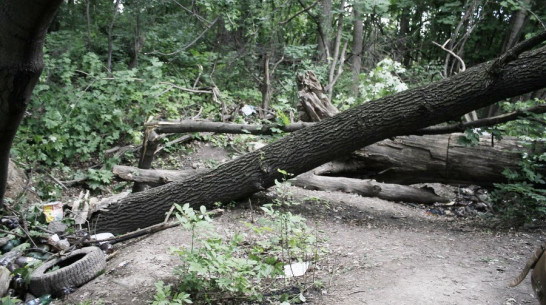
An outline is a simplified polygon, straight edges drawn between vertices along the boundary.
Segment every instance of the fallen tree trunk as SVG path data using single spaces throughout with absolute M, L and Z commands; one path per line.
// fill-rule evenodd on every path
M 429 204 L 437 202 L 448 202 L 449 200 L 428 191 L 407 186 L 381 183 L 371 180 L 354 179 L 350 178 L 318 176 L 311 173 L 306 173 L 289 180 L 292 185 L 312 190 L 337 191 L 357 194 L 366 197 L 376 197 L 387 200 Z M 183 180 L 198 172 L 191 170 L 180 171 L 174 170 L 150 170 L 126 166 L 114 166 L 113 173 L 120 178 L 129 181 L 144 183 L 155 186 L 166 184 L 171 182 Z
M 183 180 L 196 174 L 205 172 L 208 170 L 169 170 L 147 169 L 142 169 L 134 167 L 117 165 L 113 167 L 112 171 L 115 176 L 123 180 L 147 184 L 153 186 L 157 186 L 176 181 Z
M 444 80 L 366 103 L 291 134 L 263 148 L 226 163 L 211 171 L 128 196 L 114 204 L 106 211 L 100 211 L 94 214 L 91 223 L 96 224 L 97 230 L 122 233 L 161 222 L 173 203 L 190 203 L 192 207 L 209 206 L 216 202 L 227 202 L 244 197 L 272 186 L 275 180 L 283 178 L 279 169 L 298 175 L 334 159 L 381 140 L 413 132 L 422 128 L 457 118 L 464 114 L 503 99 L 546 87 L 546 46 L 520 56 L 522 52 L 546 40 L 546 32 L 519 45 L 495 61 L 479 65 Z
M 503 172 L 506 168 L 517 172 L 520 167 L 522 153 L 530 153 L 545 150 L 545 142 L 535 142 L 530 145 L 526 145 L 516 138 L 506 137 L 492 145 L 493 141 L 490 136 L 481 136 L 478 144 L 473 146 L 466 146 L 459 143 L 458 138 L 463 134 L 449 134 L 447 135 L 433 135 L 398 137 L 392 140 L 384 140 L 354 152 L 350 157 L 340 160 L 336 160 L 325 164 L 312 171 L 316 175 L 345 176 L 372 179 L 383 182 L 401 184 L 410 184 L 432 182 L 439 182 L 447 184 L 476 184 L 490 187 L 493 183 L 507 182 Z M 544 167 L 542 174 L 546 174 Z
M 352 193 L 367 197 L 375 197 L 391 201 L 400 202 L 398 201 L 414 203 L 431 204 L 438 202 L 449 202 L 449 199 L 437 195 L 429 191 L 408 186 L 393 184 L 380 183 L 373 180 L 367 180 L 339 177 L 318 176 L 313 174 L 303 174 L 293 179 L 289 180 L 292 185 L 313 190 L 334 191 L 338 191 L 346 193 Z

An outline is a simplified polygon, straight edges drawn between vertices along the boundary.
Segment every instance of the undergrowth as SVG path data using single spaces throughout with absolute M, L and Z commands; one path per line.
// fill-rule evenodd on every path
M 278 198 L 271 203 L 260 207 L 262 215 L 254 222 L 246 222 L 247 232 L 237 232 L 228 237 L 224 237 L 216 233 L 214 224 L 203 205 L 198 212 L 194 210 L 187 204 L 175 206 L 178 220 L 185 229 L 191 232 L 191 245 L 171 249 L 172 253 L 179 256 L 182 264 L 174 270 L 179 279 L 177 286 L 167 285 L 162 282 L 155 283 L 157 291 L 152 305 L 188 304 L 285 304 L 300 303 L 305 301 L 304 292 L 312 286 L 320 283 L 314 279 L 314 267 L 323 252 L 321 248 L 321 241 L 314 230 L 307 226 L 304 218 L 285 210 L 288 206 L 296 204 L 285 191 L 286 184 L 277 183 L 279 192 Z M 300 277 L 292 277 L 302 266 L 311 269 Z

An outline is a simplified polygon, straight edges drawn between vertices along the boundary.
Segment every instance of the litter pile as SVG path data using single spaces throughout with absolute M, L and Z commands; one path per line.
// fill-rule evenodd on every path
M 0 295 L 1 299 L 0 303 L 34 305 L 50 303 L 53 297 L 62 297 L 74 291 L 78 287 L 86 283 L 98 275 L 106 266 L 107 255 L 113 251 L 113 247 L 110 241 L 114 236 L 108 233 L 90 235 L 87 231 L 74 229 L 74 218 L 64 218 L 63 202 L 53 202 L 45 204 L 40 207 L 33 207 L 29 213 L 19 213 L 7 207 L 11 215 L 1 216 L 0 221 Z

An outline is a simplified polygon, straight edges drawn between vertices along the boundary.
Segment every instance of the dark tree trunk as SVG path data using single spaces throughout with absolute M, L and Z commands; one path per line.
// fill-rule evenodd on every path
M 47 29 L 62 0 L 2 0 L 0 4 L 0 208 L 3 208 L 3 199 L 7 178 L 9 153 L 17 129 L 25 113 L 33 89 L 43 69 L 43 55 L 42 51 Z
M 525 9 L 521 9 L 516 12 L 511 16 L 509 30 L 506 34 L 502 45 L 501 54 L 505 53 L 508 50 L 518 43 L 521 38 L 524 26 L 527 24 L 529 15 L 528 11 Z M 487 117 L 491 117 L 500 114 L 500 108 L 498 103 L 495 103 L 486 108 L 485 114 Z M 531 0 L 523 0 L 523 5 L 531 5 Z
M 107 63 L 107 68 L 108 72 L 112 72 L 111 68 L 112 64 L 113 41 L 113 29 L 117 15 L 119 11 L 119 7 L 121 0 L 117 0 L 114 2 L 113 15 L 108 30 L 108 42 Z
M 328 163 L 312 171 L 317 175 L 346 176 L 373 179 L 381 182 L 403 184 L 410 184 L 432 182 L 438 182 L 455 185 L 460 184 L 473 184 L 490 186 L 494 183 L 502 183 L 507 181 L 502 173 L 505 168 L 515 171 L 519 169 L 523 153 L 532 154 L 533 151 L 538 152 L 545 151 L 545 142 L 536 142 L 531 146 L 524 146 L 523 142 L 515 138 L 505 137 L 500 142 L 492 141 L 491 136 L 482 136 L 479 143 L 474 146 L 466 146 L 458 143 L 458 139 L 463 134 L 448 134 L 446 135 L 434 135 L 399 137 L 391 140 L 387 139 L 368 146 L 355 152 L 346 160 L 338 160 Z M 546 175 L 546 170 L 540 174 Z
M 357 2 L 353 8 L 354 21 L 353 26 L 354 26 L 353 35 L 352 58 L 352 92 L 354 97 L 358 99 L 359 93 L 359 85 L 360 81 L 359 77 L 362 63 L 363 33 L 363 26 L 362 15 L 360 11 L 360 7 L 357 6 Z
M 319 18 L 319 23 L 317 39 L 318 49 L 318 56 L 321 61 L 327 61 L 331 53 L 330 49 L 331 47 L 332 25 L 333 16 L 332 7 L 332 0 L 321 0 L 322 15 Z
M 140 51 L 145 41 L 145 37 L 142 33 L 142 28 L 140 10 L 140 5 L 139 0 L 135 0 L 134 4 L 135 6 L 134 13 L 136 22 L 135 26 L 133 44 L 131 48 L 131 57 L 128 65 L 128 69 L 132 69 L 136 67 L 138 63 L 138 59 Z
M 409 68 L 410 63 L 409 48 L 408 43 L 409 45 L 409 37 L 408 37 L 410 26 L 410 7 L 406 7 L 402 9 L 400 20 L 400 25 L 398 39 L 399 40 L 398 45 L 399 58 L 398 60 L 402 62 L 406 68 Z
M 87 31 L 87 48 L 90 49 L 91 49 L 91 29 L 90 10 L 90 1 L 92 0 L 86 0 L 86 13 Z
M 384 139 L 413 132 L 428 126 L 459 118 L 463 114 L 503 99 L 546 87 L 546 46 L 518 57 L 503 57 L 496 61 L 483 64 L 444 80 L 366 103 L 291 134 L 265 147 L 222 165 L 212 171 L 142 192 L 129 195 L 104 211 L 95 212 L 90 223 L 99 231 L 121 233 L 155 224 L 164 220 L 165 212 L 175 203 L 190 203 L 192 207 L 210 206 L 216 202 L 228 202 L 245 197 L 274 185 L 275 180 L 283 178 L 278 169 L 298 175 L 334 159 Z M 518 49 L 516 54 L 546 39 L 546 32 Z

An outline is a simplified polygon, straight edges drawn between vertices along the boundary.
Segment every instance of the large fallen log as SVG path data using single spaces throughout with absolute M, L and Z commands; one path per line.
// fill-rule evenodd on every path
M 366 197 L 375 197 L 387 200 L 417 203 L 430 204 L 437 202 L 448 202 L 449 200 L 426 190 L 416 188 L 408 186 L 391 184 L 380 183 L 373 180 L 367 180 L 337 177 L 318 176 L 311 173 L 306 173 L 289 180 L 292 185 L 313 190 L 337 191 L 357 194 Z M 155 186 L 161 185 L 176 181 L 182 181 L 192 175 L 196 174 L 196 170 L 152 170 L 126 166 L 115 166 L 112 171 L 116 176 L 124 180 L 149 184 Z
M 399 184 L 410 184 L 432 182 L 439 182 L 447 184 L 476 184 L 486 186 L 507 181 L 502 172 L 506 169 L 515 171 L 519 170 L 523 154 L 545 151 L 546 142 L 535 142 L 528 145 L 514 137 L 506 137 L 493 143 L 491 136 L 481 136 L 478 145 L 468 146 L 459 143 L 459 138 L 462 134 L 457 134 L 397 137 L 391 140 L 384 140 L 356 151 L 347 158 L 336 160 L 325 164 L 312 171 L 318 175 L 345 176 L 372 179 L 383 182 Z M 542 174 L 546 176 L 546 169 L 542 168 Z
M 265 147 L 222 165 L 211 171 L 145 191 L 129 195 L 106 210 L 94 214 L 91 223 L 96 224 L 97 230 L 121 233 L 161 222 L 173 203 L 190 203 L 192 207 L 211 206 L 216 202 L 229 202 L 249 195 L 272 186 L 276 179 L 282 179 L 279 169 L 298 175 L 334 159 L 381 140 L 409 133 L 436 124 L 456 119 L 466 113 L 504 99 L 546 87 L 546 46 L 519 56 L 522 52 L 536 46 L 546 39 L 546 32 L 517 46 L 496 60 L 476 66 L 449 78 L 421 87 L 412 89 L 358 106 L 291 134 Z
M 364 179 L 366 180 L 352 178 L 319 176 L 309 173 L 300 175 L 293 179 L 289 180 L 292 185 L 312 190 L 335 191 L 357 194 L 366 197 L 375 197 L 391 201 L 430 204 L 438 202 L 449 202 L 449 199 L 437 195 L 430 191 L 409 186 L 393 184 L 379 183 L 374 180 Z

